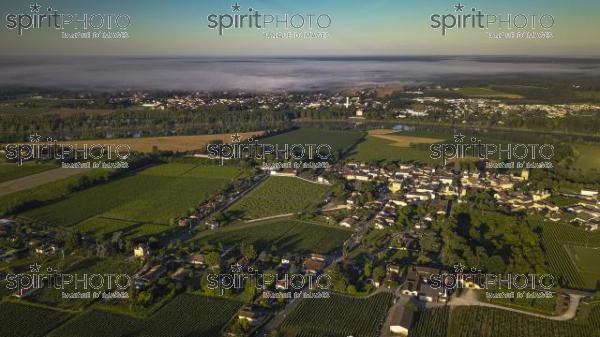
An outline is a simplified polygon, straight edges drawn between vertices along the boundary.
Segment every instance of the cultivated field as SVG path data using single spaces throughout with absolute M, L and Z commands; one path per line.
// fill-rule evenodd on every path
M 159 137 L 135 138 L 103 139 L 99 139 L 75 141 L 70 141 L 69 144 L 128 144 L 133 151 L 144 152 L 152 152 L 155 148 L 162 151 L 168 151 L 183 152 L 205 148 L 208 143 L 216 141 L 221 141 L 227 143 L 231 143 L 231 134 L 199 135 Z M 241 139 L 247 139 L 264 133 L 260 131 L 258 132 L 252 132 L 240 133 Z
M 379 330 L 386 316 L 386 312 L 392 304 L 393 295 L 388 293 L 381 293 L 365 299 L 348 297 L 334 294 L 328 299 L 304 299 L 294 311 L 288 315 L 282 324 L 280 329 L 285 337 L 297 337 L 301 336 L 312 337 L 345 337 L 349 336 L 360 337 L 372 337 L 379 336 Z
M 392 143 L 389 145 L 400 147 L 409 147 L 414 144 L 428 144 L 437 143 L 443 141 L 443 139 L 437 138 L 420 137 L 414 136 L 405 135 L 394 130 L 388 129 L 375 129 L 369 131 L 368 135 L 371 136 L 391 141 Z
M 255 246 L 257 250 L 270 249 L 274 246 L 281 252 L 292 252 L 305 253 L 316 252 L 326 254 L 341 248 L 344 241 L 348 239 L 352 233 L 350 230 L 292 219 L 283 219 L 258 222 L 251 224 L 229 226 L 214 232 L 203 232 L 198 240 L 202 243 L 210 243 L 216 245 L 220 243 L 226 246 L 231 246 L 242 243 L 251 244 Z
M 89 257 L 81 260 L 70 266 L 65 267 L 63 271 L 59 269 L 60 272 L 79 275 L 80 278 L 85 274 L 89 275 L 96 274 L 122 274 L 133 275 L 138 267 L 135 263 L 126 262 L 123 257 L 102 258 L 94 257 Z M 74 283 L 65 285 L 64 289 L 55 289 L 51 287 L 46 287 L 38 291 L 26 299 L 26 300 L 58 308 L 72 310 L 80 310 L 91 304 L 96 299 L 62 299 L 62 292 L 70 293 L 81 292 L 87 292 L 81 289 L 81 284 L 77 290 Z M 105 283 L 101 291 L 108 291 L 107 283 Z
M 220 331 L 241 306 L 242 303 L 222 298 L 217 298 L 193 295 L 187 294 L 183 294 L 174 299 L 144 322 L 144 327 L 135 337 L 161 337 L 165 336 L 174 337 L 188 337 L 192 336 L 213 337 L 221 336 Z
M 326 144 L 330 145 L 336 156 L 338 151 L 345 152 L 363 136 L 363 133 L 359 131 L 343 131 L 323 129 L 301 128 L 296 130 L 266 138 L 262 140 L 262 143 L 277 144 L 281 147 L 286 144 L 289 146 L 293 144 Z
M 85 173 L 89 169 L 80 169 L 58 168 L 52 165 L 41 165 L 39 167 L 32 165 L 24 165 L 24 172 L 18 172 L 23 173 L 20 177 L 15 171 L 20 171 L 12 166 L 10 170 L 13 171 L 8 173 L 8 179 L 0 173 L 0 196 L 2 196 L 17 192 L 35 188 L 49 183 Z M 0 168 L 1 171 L 4 167 L 3 164 Z
M 381 161 L 387 161 L 418 162 L 432 165 L 441 164 L 442 160 L 432 160 L 431 153 L 428 148 L 404 146 L 398 145 L 403 143 L 399 142 L 398 139 L 393 140 L 381 138 L 381 135 L 369 135 L 364 142 L 360 143 L 351 153 L 349 159 L 362 162 Z M 405 145 L 409 138 L 411 144 L 422 143 L 416 139 L 421 137 L 406 136 L 404 143 Z M 425 140 L 430 138 L 422 138 Z M 391 134 L 386 137 L 391 137 Z
M 550 337 L 562 337 L 567 336 L 578 337 L 597 336 L 600 329 L 600 307 L 596 307 L 591 311 L 587 321 L 577 323 L 570 321 L 565 322 L 549 320 L 499 309 L 477 306 L 465 307 L 433 309 L 427 310 L 421 314 L 411 334 L 415 337 L 535 337 L 539 336 Z
M 151 316 L 145 319 L 139 319 L 119 314 L 107 312 L 102 310 L 91 310 L 79 315 L 53 331 L 49 337 L 140 337 L 189 337 L 193 336 L 212 337 L 221 336 L 220 331 L 240 307 L 241 303 L 225 299 L 200 296 L 188 294 L 182 294 L 171 301 Z
M 58 166 L 51 164 L 40 164 L 32 162 L 28 162 L 21 165 L 14 163 L 0 163 L 0 183 L 3 182 L 23 177 L 33 174 L 56 168 Z M 0 191 L 2 191 L 1 187 Z
M 45 335 L 48 331 L 57 326 L 70 316 L 63 312 L 29 305 L 7 302 L 2 302 L 0 305 L 0 336 L 5 337 L 40 337 Z
M 254 219 L 276 215 L 299 212 L 307 209 L 323 201 L 325 193 L 329 190 L 329 186 L 309 182 L 293 177 L 270 177 L 255 188 L 245 196 L 230 207 L 226 211 L 227 216 L 234 218 Z
M 115 314 L 100 310 L 89 310 L 75 317 L 51 332 L 47 337 L 81 337 L 84 333 L 86 337 L 102 337 L 111 336 L 118 337 L 131 336 L 142 327 L 143 320 L 124 315 Z
M 172 218 L 180 216 L 189 209 L 225 186 L 231 178 L 235 177 L 239 172 L 236 168 L 227 166 L 198 165 L 190 164 L 165 164 L 150 168 L 131 176 L 74 193 L 60 201 L 22 214 L 31 218 L 46 220 L 51 224 L 71 226 L 95 216 L 139 223 L 151 223 L 163 225 L 168 225 Z
M 472 97 L 496 98 L 515 99 L 519 99 L 524 98 L 520 95 L 509 93 L 504 92 L 489 88 L 481 87 L 462 87 L 464 88 L 459 88 L 456 92 L 465 96 Z
M 554 223 L 545 223 L 541 225 L 543 229 L 543 245 L 546 252 L 550 270 L 553 274 L 559 276 L 562 285 L 574 288 L 589 289 L 594 289 L 600 279 L 600 275 L 597 262 L 600 250 L 590 249 L 600 247 L 600 234 L 595 233 L 591 233 L 582 229 L 576 228 L 570 225 Z

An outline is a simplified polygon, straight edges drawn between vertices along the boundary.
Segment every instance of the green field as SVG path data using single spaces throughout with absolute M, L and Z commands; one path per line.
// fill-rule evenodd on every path
M 421 147 L 403 147 L 395 146 L 393 141 L 372 136 L 367 136 L 366 140 L 358 145 L 350 154 L 349 159 L 351 160 L 363 162 L 380 161 L 392 161 L 413 162 L 417 162 L 431 165 L 442 164 L 441 160 L 433 160 L 431 157 L 431 150 Z
M 393 295 L 388 293 L 381 293 L 368 298 L 353 298 L 334 294 L 328 299 L 304 299 L 295 310 L 288 315 L 279 329 L 285 337 L 298 337 L 302 336 L 321 337 L 345 337 L 349 336 L 360 337 L 372 337 L 379 336 L 379 329 L 386 316 L 386 312 L 392 306 Z
M 169 225 L 161 224 L 155 224 L 140 222 L 129 221 L 98 216 L 86 220 L 74 226 L 74 229 L 80 232 L 95 236 L 96 238 L 101 239 L 105 237 L 109 237 L 112 233 L 119 231 L 122 233 L 123 237 L 130 239 L 136 239 L 142 237 L 150 236 L 165 232 L 173 227 Z
M 461 87 L 456 92 L 462 95 L 469 97 L 479 97 L 491 98 L 493 97 L 498 98 L 515 99 L 519 99 L 524 97 L 516 94 L 508 93 L 489 88 L 481 87 Z
M 0 182 L 12 180 L 26 176 L 52 169 L 57 168 L 57 166 L 52 164 L 40 164 L 31 162 L 29 163 L 25 163 L 20 166 L 16 164 L 8 163 L 4 163 L 0 164 Z
M 161 337 L 165 336 L 174 337 L 189 337 L 193 336 L 212 337 L 222 336 L 220 332 L 233 315 L 235 314 L 242 303 L 226 299 L 185 294 L 179 296 L 158 311 L 151 317 L 144 322 L 144 326 L 140 333 L 135 335 L 141 337 Z
M 363 136 L 363 133 L 359 131 L 346 131 L 323 129 L 305 128 L 301 128 L 292 131 L 266 138 L 261 140 L 262 143 L 283 145 L 302 144 L 326 144 L 330 145 L 335 155 L 339 152 L 345 152 Z
M 594 171 L 600 173 L 599 169 L 600 167 L 600 145 L 594 144 L 589 144 L 577 143 L 572 145 L 574 149 L 575 153 L 575 161 L 572 166 L 586 172 Z
M 577 323 L 570 321 L 564 322 L 545 319 L 499 309 L 476 306 L 464 307 L 432 309 L 421 312 L 417 321 L 411 332 L 410 337 L 535 337 L 539 336 L 550 337 L 577 337 L 600 336 L 600 307 L 596 307 L 591 311 L 587 321 Z
M 241 303 L 225 299 L 200 296 L 188 294 L 182 294 L 171 301 L 151 316 L 145 319 L 140 319 L 101 310 L 91 310 L 83 313 L 53 331 L 48 337 L 181 337 L 216 337 L 221 336 L 220 332 L 229 320 L 237 311 L 241 305 Z
M 236 168 L 227 166 L 208 166 L 189 164 L 164 164 L 143 171 L 134 175 L 74 193 L 60 201 L 22 214 L 27 217 L 44 220 L 52 224 L 71 226 L 95 216 L 142 223 L 169 224 L 170 219 L 181 216 L 187 210 L 225 186 L 231 178 L 235 177 L 239 172 Z
M 78 275 L 81 279 L 84 275 L 101 274 L 125 274 L 132 276 L 138 268 L 137 264 L 126 262 L 124 257 L 118 257 L 104 258 L 92 257 L 78 261 L 74 265 L 65 267 L 65 270 L 59 270 L 60 272 Z M 62 292 L 68 293 L 83 292 L 91 291 L 93 289 L 84 290 L 80 287 L 76 289 L 74 283 L 64 285 L 64 289 L 55 289 L 51 287 L 43 288 L 26 299 L 29 301 L 62 309 L 75 310 L 80 310 L 91 304 L 96 299 L 62 299 Z M 102 291 L 110 290 L 106 285 L 108 281 L 105 281 Z
M 125 336 L 131 336 L 141 328 L 143 321 L 126 315 L 115 314 L 100 310 L 91 310 L 80 314 L 51 332 L 47 337 L 101 337 L 112 336 L 116 337 Z
M 323 201 L 325 193 L 329 190 L 330 186 L 307 182 L 293 177 L 269 177 L 268 179 L 255 188 L 240 200 L 226 210 L 226 215 L 235 218 L 254 219 L 281 214 L 294 213 L 306 210 L 315 205 Z
M 593 248 L 600 247 L 600 234 L 590 232 L 570 225 L 548 222 L 541 225 L 543 229 L 543 245 L 547 255 L 547 259 L 551 272 L 559 277 L 561 285 L 581 289 L 595 289 L 600 278 L 598 271 L 598 250 L 593 250 L 589 248 L 572 248 L 575 247 L 587 246 Z
M 7 302 L 2 302 L 0 305 L 0 336 L 5 337 L 39 337 L 43 336 L 50 330 L 58 325 L 70 316 L 63 312 L 29 305 Z
M 110 171 L 101 169 L 93 169 L 83 173 L 55 181 L 37 187 L 31 188 L 5 195 L 0 197 L 0 213 L 8 211 L 13 212 L 14 208 L 24 204 L 34 204 L 42 202 L 47 202 L 60 199 L 71 193 L 73 187 L 78 185 L 79 180 L 85 177 L 91 180 L 107 175 Z
M 203 232 L 198 240 L 202 243 L 216 244 L 221 243 L 229 247 L 240 243 L 252 244 L 259 250 L 270 249 L 274 244 L 280 252 L 298 252 L 302 253 L 317 252 L 326 254 L 342 247 L 344 241 L 348 239 L 352 233 L 350 230 L 291 219 L 286 219 L 282 220 L 276 220 L 264 221 L 251 224 L 239 225 L 227 227 L 214 232 Z

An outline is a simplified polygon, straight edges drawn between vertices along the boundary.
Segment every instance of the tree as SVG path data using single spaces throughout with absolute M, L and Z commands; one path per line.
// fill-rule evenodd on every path
M 240 250 L 243 256 L 248 259 L 251 260 L 255 259 L 257 254 L 255 249 L 253 245 L 248 245 L 242 244 Z
M 385 275 L 385 271 L 380 265 L 373 270 L 373 278 L 374 280 L 378 280 L 382 279 Z
M 209 266 L 213 268 L 219 266 L 220 266 L 221 260 L 220 254 L 217 252 L 211 252 L 206 255 L 206 261 Z

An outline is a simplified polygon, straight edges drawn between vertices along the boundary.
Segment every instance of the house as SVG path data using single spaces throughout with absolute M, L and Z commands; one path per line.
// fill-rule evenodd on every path
M 138 258 L 144 258 L 148 256 L 149 254 L 149 249 L 147 245 L 140 244 L 134 248 L 134 256 Z
M 188 269 L 183 267 L 179 267 L 171 276 L 171 278 L 176 281 L 183 282 L 188 278 L 191 271 Z
M 205 222 L 205 225 L 206 223 L 208 229 L 213 230 L 219 228 L 220 226 L 219 222 L 213 219 L 210 219 Z
M 240 320 L 244 320 L 251 324 L 251 325 L 254 324 L 260 320 L 260 316 L 259 314 L 248 307 L 243 307 L 238 313 L 238 319 Z
M 327 256 L 317 253 L 311 253 L 311 257 L 310 258 L 315 261 L 324 262 L 327 258 Z
M 357 221 L 353 218 L 347 217 L 349 218 L 345 218 L 339 222 L 339 225 L 343 227 L 351 228 L 356 222 Z
M 414 320 L 414 312 L 405 307 L 400 305 L 396 305 L 393 310 L 390 322 L 390 332 L 396 334 L 404 336 L 408 336 Z
M 58 249 L 55 245 L 45 244 L 36 248 L 35 251 L 37 254 L 46 255 L 55 254 Z
M 401 190 L 402 189 L 402 185 L 400 181 L 391 181 L 388 186 L 389 190 L 393 193 L 395 193 Z
M 598 196 L 598 191 L 586 189 L 581 189 L 580 194 L 581 196 L 592 197 Z
M 198 265 L 200 266 L 205 265 L 205 255 L 200 253 L 192 253 L 188 255 L 187 260 L 186 258 L 187 263 L 194 265 Z
M 319 261 L 317 261 L 310 259 L 305 259 L 304 263 L 303 261 L 303 266 L 307 273 L 311 273 L 315 274 L 321 271 L 323 268 L 324 263 Z

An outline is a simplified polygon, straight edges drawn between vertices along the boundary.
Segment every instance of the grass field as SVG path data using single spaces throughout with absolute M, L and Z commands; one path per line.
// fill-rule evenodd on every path
M 499 309 L 476 306 L 466 307 L 431 309 L 421 313 L 410 335 L 412 337 L 535 337 L 539 336 L 550 337 L 588 337 L 600 335 L 600 307 L 595 307 L 585 322 L 577 323 L 570 321 L 565 322 L 549 320 Z
M 329 190 L 330 186 L 307 182 L 293 177 L 270 177 L 255 188 L 245 196 L 226 210 L 226 215 L 233 218 L 255 219 L 275 215 L 299 212 L 308 209 L 312 206 L 321 202 L 324 198 L 325 193 Z
M 441 161 L 432 159 L 430 150 L 418 147 L 409 147 L 399 146 L 399 141 L 381 138 L 381 136 L 375 135 L 369 135 L 364 142 L 360 143 L 350 154 L 349 159 L 362 162 L 381 161 L 397 161 L 408 162 L 413 161 L 432 165 L 441 164 Z M 410 144 L 421 143 L 416 141 L 416 137 L 410 137 Z M 391 137 L 388 134 L 387 138 Z M 406 144 L 406 140 L 403 142 Z
M 229 180 L 239 174 L 237 168 L 226 166 L 220 166 L 185 164 L 166 164 L 144 170 L 138 174 L 71 194 L 63 200 L 22 214 L 30 218 L 42 219 L 56 225 L 74 225 L 85 220 L 96 216 L 142 223 L 169 224 L 170 219 L 178 216 L 225 186 Z
M 63 312 L 29 305 L 7 302 L 2 302 L 0 305 L 0 336 L 5 337 L 38 337 L 45 336 L 47 332 L 54 328 L 70 316 Z
M 599 268 L 597 263 L 600 249 L 598 250 L 582 247 L 580 246 L 586 246 L 594 248 L 600 247 L 600 234 L 590 232 L 570 225 L 549 222 L 541 225 L 543 229 L 543 245 L 547 255 L 547 259 L 551 272 L 559 277 L 562 285 L 574 288 L 587 289 L 595 289 L 600 278 Z
M 353 298 L 334 294 L 328 299 L 304 299 L 294 311 L 289 314 L 282 324 L 280 329 L 285 337 L 309 336 L 314 337 L 345 337 L 349 336 L 360 337 L 372 337 L 379 336 L 379 330 L 381 323 L 385 320 L 386 312 L 392 304 L 393 295 L 388 293 L 381 293 L 365 299 Z
M 600 145 L 594 144 L 589 144 L 577 143 L 572 145 L 576 153 L 575 156 L 575 162 L 573 163 L 573 167 L 580 169 L 584 172 L 595 171 L 600 173 Z
M 8 163 L 0 163 L 0 182 L 3 182 L 27 176 L 33 174 L 43 172 L 57 167 L 56 165 L 50 164 L 41 164 L 31 162 L 22 164 L 20 167 L 18 164 Z
M 214 232 L 205 232 L 197 239 L 202 243 L 207 243 L 216 244 L 221 243 L 226 246 L 232 246 L 240 243 L 253 244 L 258 250 L 269 249 L 274 245 L 280 252 L 297 252 L 302 253 L 317 252 L 326 254 L 342 247 L 344 241 L 348 239 L 352 233 L 350 230 L 291 219 L 285 219 L 283 220 L 276 220 L 264 221 L 250 224 L 238 225 L 227 227 Z
M 343 131 L 323 129 L 301 128 L 288 132 L 263 139 L 261 143 L 274 144 L 278 144 L 282 146 L 286 144 L 290 145 L 295 144 L 329 144 L 336 155 L 338 151 L 345 152 L 363 136 L 363 133 L 359 131 Z
M 470 97 L 500 98 L 513 99 L 520 99 L 524 97 L 516 94 L 508 93 L 489 88 L 481 87 L 461 87 L 456 92 L 462 95 Z

